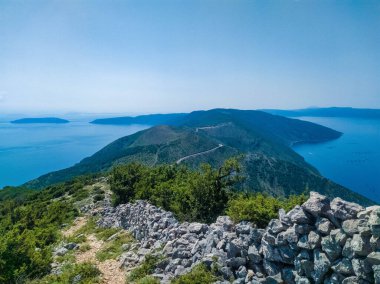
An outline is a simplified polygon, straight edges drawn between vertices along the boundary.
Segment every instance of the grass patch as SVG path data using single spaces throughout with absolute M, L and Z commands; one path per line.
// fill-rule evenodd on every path
M 66 242 L 67 242 L 71 243 L 70 242 L 78 244 L 83 243 L 87 240 L 86 236 L 83 234 L 76 234 L 75 236 L 71 236 L 64 238 Z
M 132 236 L 129 233 L 125 232 L 119 234 L 111 241 L 103 245 L 102 249 L 97 252 L 96 255 L 97 260 L 102 261 L 104 261 L 108 259 L 114 259 L 121 255 L 123 252 L 122 245 L 128 243 L 132 243 L 134 240 Z
M 99 277 L 101 273 L 95 265 L 91 263 L 83 263 L 79 264 L 68 264 L 63 267 L 62 274 L 58 275 L 48 275 L 41 279 L 30 282 L 32 284 L 63 284 L 72 283 L 76 280 L 80 280 L 75 283 L 86 284 L 100 283 L 100 277 Z
M 91 246 L 87 243 L 83 243 L 85 244 L 80 245 L 79 249 L 81 252 L 85 252 L 91 249 Z
M 100 227 L 96 228 L 95 233 L 97 238 L 103 240 L 103 241 L 107 240 L 107 239 L 115 234 L 120 231 L 120 228 L 98 228 Z
M 104 191 L 101 186 L 97 185 L 94 185 L 93 188 L 93 193 L 96 194 L 104 194 Z
M 83 234 L 84 235 L 88 235 L 94 233 L 97 227 L 96 222 L 96 218 L 93 218 L 93 217 L 89 219 L 88 220 L 85 225 L 84 225 L 76 231 L 77 235 Z
M 57 256 L 56 258 L 56 262 L 61 263 L 65 263 L 63 262 L 69 263 L 73 263 L 75 262 L 75 258 L 74 251 L 72 250 L 70 251 L 68 251 L 65 255 L 61 256 Z
M 184 275 L 182 275 L 172 281 L 171 284 L 209 284 L 213 283 L 219 279 L 205 266 L 206 265 L 201 264 L 196 266 L 190 272 Z
M 148 276 L 153 273 L 157 265 L 163 258 L 162 256 L 152 255 L 147 254 L 149 255 L 146 255 L 144 260 L 140 266 L 131 271 L 131 272 L 129 276 L 129 281 L 134 281 L 138 283 Z M 143 283 L 156 283 L 154 282 L 140 282 Z
M 145 276 L 145 277 L 137 281 L 136 284 L 160 284 L 160 282 L 157 278 L 150 276 Z
M 77 232 L 77 236 L 82 234 L 84 235 L 95 234 L 98 239 L 102 240 L 106 240 L 110 237 L 116 233 L 120 231 L 120 228 L 106 228 L 98 227 L 96 223 L 97 219 L 95 218 L 90 218 L 85 225 L 80 228 Z

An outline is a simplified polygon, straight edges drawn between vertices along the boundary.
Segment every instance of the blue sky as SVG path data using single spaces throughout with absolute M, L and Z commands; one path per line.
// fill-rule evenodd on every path
M 108 113 L 137 113 L 185 111 L 223 107 L 250 109 L 263 108 L 299 108 L 311 106 L 347 106 L 380 108 L 380 1 L 319 1 L 222 0 L 178 1 L 157 0 L 119 1 L 78 0 L 44 1 L 0 1 L 0 112 L 51 113 L 71 112 Z

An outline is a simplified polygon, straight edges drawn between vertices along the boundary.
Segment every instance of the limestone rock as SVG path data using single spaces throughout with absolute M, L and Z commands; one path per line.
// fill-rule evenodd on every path
M 322 239 L 320 235 L 314 231 L 311 231 L 308 236 L 308 240 L 310 248 L 312 249 L 319 248 L 321 245 L 321 241 Z
M 369 264 L 374 265 L 380 265 L 380 252 L 373 252 L 369 254 L 366 259 Z
M 318 283 L 323 283 L 324 277 L 329 270 L 331 266 L 331 263 L 326 254 L 319 250 L 315 250 L 314 253 L 314 270 L 312 274 L 313 280 L 314 278 L 315 283 L 320 284 Z
M 332 268 L 335 272 L 346 275 L 352 275 L 354 272 L 352 264 L 350 259 L 346 258 L 344 258 L 340 260 L 336 264 L 332 266 Z
M 371 240 L 367 237 L 362 237 L 361 235 L 357 234 L 355 234 L 352 239 L 351 244 L 353 251 L 357 256 L 367 256 L 371 251 L 371 246 L 369 240 Z
M 371 274 L 372 270 L 371 265 L 366 259 L 353 259 L 352 261 L 352 265 L 355 275 L 360 278 L 369 281 L 373 280 L 372 279 Z
M 330 209 L 330 202 L 328 198 L 316 192 L 310 192 L 310 197 L 302 206 L 303 209 L 311 214 L 315 217 L 317 217 L 321 215 L 321 213 Z
M 206 224 L 196 223 L 191 223 L 190 225 L 189 223 L 188 229 L 190 233 L 200 234 L 201 233 L 206 231 L 207 230 L 207 226 Z
M 346 234 L 352 236 L 357 233 L 359 233 L 359 227 L 365 227 L 367 223 L 366 222 L 365 220 L 361 219 L 348 219 L 350 220 L 345 220 L 342 224 L 342 228 Z
M 311 222 L 311 221 L 307 214 L 303 209 L 302 207 L 297 205 L 296 207 L 288 212 L 286 216 L 287 216 L 290 218 L 291 222 L 299 224 L 307 224 Z
M 331 201 L 330 205 L 331 209 L 334 214 L 335 217 L 339 219 L 344 221 L 349 219 L 356 218 L 356 217 L 359 212 L 364 210 L 365 209 L 361 206 L 355 203 L 345 201 L 340 198 L 335 198 Z
M 380 237 L 380 208 L 375 208 L 371 213 L 368 221 L 368 225 L 370 226 L 372 233 L 373 236 L 376 237 Z
M 374 283 L 376 284 L 380 284 L 380 265 L 375 265 L 372 267 L 374 274 Z
M 328 255 L 331 260 L 335 260 L 340 256 L 342 249 L 342 248 L 338 242 L 331 236 L 327 236 L 323 238 L 321 243 L 323 251 Z
M 316 224 L 317 230 L 317 231 L 323 235 L 327 235 L 334 229 L 334 225 L 326 218 L 319 218 L 319 219 Z
M 252 246 L 250 246 L 248 250 L 248 257 L 249 261 L 251 261 L 253 263 L 260 263 L 262 260 L 262 258 L 257 249 L 254 245 Z

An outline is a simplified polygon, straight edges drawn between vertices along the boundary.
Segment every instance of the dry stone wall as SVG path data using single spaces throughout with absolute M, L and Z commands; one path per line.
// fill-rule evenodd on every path
M 122 257 L 123 266 L 131 267 L 141 262 L 145 254 L 161 252 L 165 257 L 157 266 L 154 275 L 164 283 L 169 282 L 171 278 L 189 272 L 195 265 L 202 263 L 214 269 L 221 277 L 220 283 L 284 283 L 297 283 L 301 284 L 316 283 L 341 283 L 345 284 L 362 283 L 380 283 L 380 206 L 375 206 L 367 208 L 336 198 L 331 201 L 325 196 L 312 192 L 309 199 L 301 206 L 297 206 L 289 212 L 280 209 L 278 219 L 271 220 L 266 229 L 259 229 L 247 222 L 235 224 L 227 216 L 220 216 L 213 224 L 189 223 L 179 223 L 172 214 L 143 201 L 138 201 L 133 204 L 124 204 L 114 208 L 109 207 L 105 209 L 99 222 L 99 226 L 112 227 L 121 227 L 130 231 L 139 242 L 139 246 L 133 251 L 126 252 Z

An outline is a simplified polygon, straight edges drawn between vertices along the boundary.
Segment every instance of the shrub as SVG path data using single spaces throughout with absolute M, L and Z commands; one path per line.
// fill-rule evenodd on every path
M 136 284 L 160 284 L 160 282 L 157 278 L 150 276 L 145 276 L 145 277 L 137 281 Z
M 218 279 L 205 265 L 201 264 L 196 266 L 188 273 L 183 275 L 182 275 L 175 279 L 170 283 L 174 284 L 210 284 L 216 282 Z
M 79 283 L 84 284 L 88 284 L 99 283 L 100 279 L 99 280 L 100 272 L 94 264 L 90 263 L 82 263 L 80 264 L 68 264 L 63 267 L 62 274 L 56 275 L 49 275 L 39 280 L 32 281 L 31 284 L 49 284 L 53 283 L 56 284 L 60 284 L 75 283 L 75 279 L 80 279 Z
M 111 174 L 111 189 L 114 194 L 114 203 L 117 204 L 133 201 L 137 199 L 142 199 L 147 200 L 153 204 L 162 208 L 173 212 L 180 220 L 205 222 L 209 223 L 215 220 L 216 217 L 224 212 L 228 198 L 228 193 L 238 179 L 236 174 L 239 170 L 236 160 L 227 160 L 223 166 L 218 169 L 214 169 L 209 165 L 205 164 L 201 166 L 201 170 L 191 170 L 183 166 L 163 165 L 157 166 L 152 168 L 135 163 L 115 167 Z
M 144 260 L 140 266 L 131 271 L 129 278 L 130 281 L 139 281 L 145 278 L 154 272 L 155 269 L 157 264 L 162 260 L 161 256 L 152 255 L 148 254 L 149 255 L 146 255 Z
M 79 249 L 81 252 L 85 252 L 91 249 L 91 246 L 87 243 L 83 243 L 85 244 L 80 245 Z
M 302 204 L 307 199 L 305 195 L 295 196 L 291 196 L 288 198 L 281 198 L 281 199 L 273 197 L 261 193 L 257 193 L 248 195 L 240 194 L 233 198 L 229 200 L 228 205 L 226 212 L 235 222 L 246 221 L 252 222 L 261 228 L 265 228 L 271 219 L 277 218 L 279 209 L 282 208 L 286 210 L 289 210 L 298 204 Z

